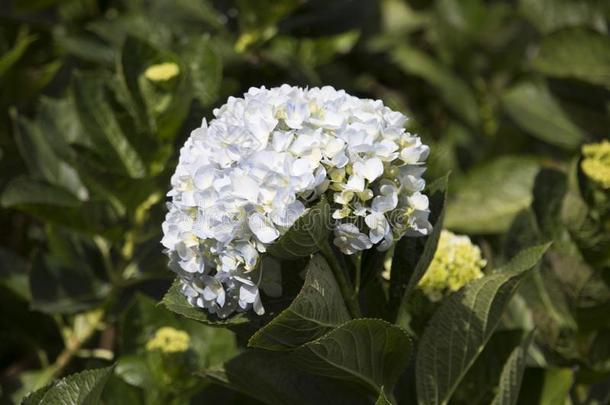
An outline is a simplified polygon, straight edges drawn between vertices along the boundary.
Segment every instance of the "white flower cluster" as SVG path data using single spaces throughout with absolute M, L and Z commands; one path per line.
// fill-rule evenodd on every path
M 423 235 L 430 231 L 428 200 L 422 193 L 425 183 L 421 176 L 425 169 L 423 165 L 429 150 L 419 137 L 404 131 L 405 115 L 386 108 L 380 100 L 360 99 L 329 87 L 305 89 L 284 85 L 275 89 L 252 88 L 241 98 L 230 98 L 226 104 L 214 111 L 215 119 L 193 131 L 180 152 L 179 164 L 171 181 L 169 212 L 163 225 L 163 243 L 170 258 L 170 266 L 181 278 L 182 291 L 191 303 L 223 318 L 233 313 L 253 309 L 258 314 L 264 313 L 258 287 L 271 295 L 281 293 L 278 277 L 278 265 L 271 260 L 260 260 L 267 246 L 277 240 L 322 194 L 326 194 L 333 207 L 335 244 L 344 254 L 353 254 L 378 244 L 379 249 L 388 248 L 394 239 L 404 234 Z

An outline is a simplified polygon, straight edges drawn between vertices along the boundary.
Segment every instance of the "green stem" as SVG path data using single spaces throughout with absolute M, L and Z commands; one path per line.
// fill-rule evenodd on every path
M 361 317 L 361 313 L 358 301 L 358 297 L 347 275 L 343 266 L 341 265 L 328 241 L 321 244 L 320 248 L 322 254 L 327 261 L 332 271 L 339 286 L 345 302 L 353 318 L 357 318 Z

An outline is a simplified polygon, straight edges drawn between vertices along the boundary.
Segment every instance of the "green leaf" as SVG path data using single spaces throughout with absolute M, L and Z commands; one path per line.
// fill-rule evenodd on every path
M 521 345 L 515 348 L 504 365 L 501 376 L 500 377 L 498 391 L 491 405 L 516 405 L 519 394 L 528 350 L 533 337 L 533 333 L 530 334 Z
M 547 369 L 533 368 L 529 368 L 525 370 L 522 386 L 519 398 L 519 402 L 525 404 L 553 405 L 569 403 L 569 393 L 575 378 L 573 370 L 568 368 L 551 368 Z M 602 399 L 601 403 L 605 402 Z
M 607 35 L 580 28 L 562 30 L 544 38 L 540 46 L 539 53 L 533 61 L 533 67 L 546 75 L 563 78 L 574 78 L 598 85 L 610 86 L 610 41 L 608 41 Z
M 538 164 L 535 159 L 526 157 L 505 156 L 471 170 L 465 177 L 455 182 L 455 191 L 449 199 L 445 222 L 445 227 L 458 232 L 480 234 L 487 234 L 500 233 L 506 231 L 517 213 L 530 205 L 532 198 L 531 192 L 535 176 L 538 170 Z
M 27 396 L 22 403 L 24 405 L 90 405 L 98 404 L 101 394 L 108 379 L 112 373 L 114 366 L 90 370 L 74 374 L 53 383 Z
M 605 24 L 602 3 L 583 0 L 519 0 L 519 6 L 520 10 L 529 21 L 539 30 L 545 33 L 551 33 L 562 28 L 578 26 L 588 26 L 592 28 L 597 28 L 601 31 L 605 29 Z
M 180 290 L 180 283 L 178 279 L 176 279 L 161 301 L 164 306 L 171 311 L 187 318 L 198 321 L 211 326 L 221 326 L 226 327 L 246 324 L 248 320 L 247 316 L 242 313 L 233 316 L 226 319 L 221 319 L 213 315 L 202 309 L 195 307 L 188 303 L 184 295 Z
M 55 139 L 48 133 L 52 130 L 47 127 L 43 127 L 36 122 L 31 122 L 21 117 L 17 118 L 16 135 L 16 139 L 22 157 L 26 163 L 32 175 L 44 179 L 51 184 L 62 188 L 70 192 L 80 200 L 86 200 L 88 197 L 88 192 L 81 181 L 77 172 L 74 168 L 58 157 L 54 149 L 54 145 Z
M 254 349 L 244 352 L 225 364 L 223 370 L 206 370 L 204 376 L 219 384 L 238 391 L 268 404 L 281 405 L 289 404 L 300 405 L 323 404 L 334 404 L 367 405 L 372 402 L 360 387 L 339 381 L 309 374 L 295 367 L 291 358 L 291 354 Z
M 76 267 L 67 265 L 58 258 L 57 253 L 53 255 L 37 255 L 33 262 L 29 280 L 32 299 L 31 308 L 46 313 L 75 313 L 92 307 L 100 303 L 110 291 L 110 286 L 98 280 L 88 266 Z
M 121 52 L 119 66 L 119 72 L 124 83 L 135 106 L 136 113 L 141 125 L 148 127 L 149 124 L 147 107 L 142 95 L 139 84 L 139 79 L 148 66 L 162 62 L 160 53 L 149 44 L 135 37 L 129 36 L 125 40 Z
M 327 263 L 321 256 L 317 255 L 311 259 L 306 269 L 306 277 L 303 287 L 290 306 L 252 336 L 248 342 L 248 346 L 273 350 L 288 350 L 293 349 L 322 336 L 334 328 L 349 320 L 350 316 L 342 297 L 341 293 L 332 272 Z
M 402 238 L 396 245 L 392 263 L 390 293 L 390 308 L 396 308 L 395 323 L 400 326 L 406 327 L 408 323 L 408 316 L 407 309 L 411 295 L 428 268 L 434 256 L 443 226 L 448 180 L 449 175 L 437 180 L 428 187 L 430 198 L 432 233 L 426 237 L 415 238 L 409 237 Z
M 377 400 L 376 399 L 375 405 L 392 405 L 391 401 L 388 399 L 382 387 L 382 389 Z
M 471 125 L 477 125 L 479 121 L 479 107 L 472 91 L 465 82 L 458 77 L 449 69 L 426 54 L 416 49 L 403 45 L 396 49 L 392 54 L 393 61 L 405 72 L 422 78 L 438 89 L 440 95 L 450 108 L 464 120 Z
M 411 340 L 406 331 L 401 328 L 384 321 L 376 319 L 354 319 L 333 330 L 324 336 L 316 340 L 305 344 L 295 351 L 297 365 L 314 374 L 326 377 L 351 381 L 360 385 L 378 395 L 385 389 L 390 394 L 398 378 L 406 366 L 411 354 L 412 345 Z
M 158 50 L 147 42 L 134 37 L 128 36 L 123 45 L 119 65 L 122 80 L 127 89 L 128 97 L 133 105 L 134 114 L 138 119 L 140 126 L 144 128 L 149 136 L 140 140 L 136 145 L 140 149 L 148 143 L 174 138 L 186 115 L 192 99 L 192 89 L 194 85 L 190 80 L 185 64 L 180 61 L 176 55 Z M 164 64 L 170 64 L 178 68 L 177 75 L 168 79 L 157 82 L 150 80 L 146 75 L 147 69 Z M 209 72 L 198 72 L 203 75 Z
M 193 96 L 204 106 L 210 105 L 216 101 L 222 80 L 222 61 L 209 39 L 202 37 L 197 37 L 190 40 L 187 47 L 182 55 L 188 68 L 190 79 L 190 83 L 193 90 Z
M 534 247 L 521 252 L 504 267 L 484 277 L 473 282 L 448 298 L 434 314 L 424 332 L 419 344 L 416 362 L 418 403 L 427 405 L 446 404 L 457 386 L 483 349 L 497 325 L 506 306 L 526 273 L 538 263 L 549 246 L 548 244 Z
M 502 97 L 503 104 L 511 118 L 520 126 L 534 136 L 546 142 L 571 150 L 577 149 L 584 139 L 584 134 L 568 117 L 543 82 L 522 82 L 508 90 Z
M 74 81 L 72 88 L 77 109 L 81 124 L 95 144 L 95 153 L 106 161 L 108 169 L 117 171 L 115 166 L 124 170 L 131 178 L 143 178 L 146 174 L 146 168 L 134 145 L 132 145 L 124 133 L 116 116 L 109 103 L 106 95 L 109 90 L 103 85 L 102 77 L 89 75 L 78 75 Z
M 50 205 L 58 207 L 79 207 L 81 203 L 74 195 L 63 189 L 45 182 L 24 177 L 19 177 L 14 179 L 7 185 L 2 194 L 0 201 L 3 207 L 7 208 L 29 204 L 39 204 Z
M 322 197 L 316 205 L 312 207 L 295 222 L 290 229 L 275 242 L 266 249 L 273 256 L 283 259 L 291 260 L 306 257 L 318 251 L 320 244 L 325 243 L 331 229 L 330 206 L 326 198 Z
M 27 35 L 27 30 L 21 30 L 18 34 L 18 36 L 14 45 L 9 51 L 3 54 L 0 58 L 0 78 L 10 70 L 21 58 L 25 53 L 30 46 L 37 38 L 35 35 Z

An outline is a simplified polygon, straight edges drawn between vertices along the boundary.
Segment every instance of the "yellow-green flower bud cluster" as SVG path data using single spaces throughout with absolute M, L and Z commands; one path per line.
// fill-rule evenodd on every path
M 149 351 L 159 350 L 165 353 L 179 353 L 187 351 L 190 345 L 190 336 L 184 331 L 169 327 L 162 327 L 157 330 L 155 334 L 146 344 L 146 349 Z
M 440 237 L 438 247 L 434 257 L 427 271 L 419 283 L 418 286 L 431 301 L 439 301 L 445 294 L 458 290 L 468 283 L 483 276 L 482 270 L 485 266 L 486 262 L 482 257 L 479 247 L 473 244 L 468 236 L 461 235 L 457 235 L 447 230 L 443 230 Z
M 610 189 L 610 141 L 604 140 L 603 142 L 583 145 L 582 152 L 584 158 L 581 164 L 581 167 L 585 175 L 605 189 Z

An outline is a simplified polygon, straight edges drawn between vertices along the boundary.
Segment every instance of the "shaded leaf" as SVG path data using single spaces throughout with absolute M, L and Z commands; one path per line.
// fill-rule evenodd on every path
M 579 28 L 563 30 L 552 34 L 544 38 L 540 46 L 539 53 L 533 61 L 533 67 L 539 71 L 550 76 L 566 78 L 571 77 L 599 85 L 610 86 L 610 41 L 608 41 L 607 35 Z
M 310 261 L 306 270 L 306 277 L 303 287 L 290 306 L 252 336 L 248 342 L 248 346 L 273 350 L 288 350 L 293 349 L 322 336 L 334 328 L 349 320 L 350 316 L 342 297 L 341 293 L 331 270 L 322 256 L 316 255 Z
M 502 100 L 507 111 L 511 118 L 532 135 L 548 143 L 572 150 L 576 149 L 582 142 L 584 138 L 584 134 L 568 117 L 554 98 L 544 83 L 538 82 L 523 82 L 511 88 L 503 95 Z
M 519 0 L 519 6 L 521 11 L 530 22 L 541 31 L 545 33 L 550 33 L 562 28 L 587 25 L 593 28 L 597 27 L 603 29 L 605 26 L 601 2 L 596 2 L 577 0 Z
M 419 344 L 416 362 L 418 403 L 423 404 L 446 404 L 457 386 L 483 349 L 497 325 L 506 306 L 525 274 L 539 262 L 549 245 L 540 245 L 523 251 L 501 269 L 473 282 L 448 298 L 434 314 L 424 332 Z
M 529 206 L 532 200 L 531 191 L 538 168 L 538 164 L 535 159 L 525 157 L 505 156 L 471 170 L 466 176 L 455 184 L 455 191 L 449 200 L 445 221 L 445 227 L 458 232 L 487 234 L 503 232 L 507 229 L 518 212 Z
M 220 370 L 208 370 L 204 375 L 215 382 L 248 395 L 266 403 L 281 405 L 287 404 L 304 405 L 333 403 L 331 404 L 359 405 L 370 404 L 371 401 L 360 387 L 322 377 L 309 374 L 295 367 L 289 354 L 259 350 L 249 350 L 237 356 L 225 364 L 224 369 Z
M 393 61 L 407 73 L 423 78 L 438 90 L 441 96 L 450 108 L 469 124 L 476 125 L 479 121 L 479 117 L 478 113 L 479 109 L 473 93 L 466 83 L 459 78 L 450 70 L 426 54 L 416 49 L 405 46 L 401 46 L 392 53 Z
M 391 393 L 398 378 L 406 366 L 411 353 L 412 344 L 409 336 L 406 331 L 385 321 L 374 319 L 354 319 L 333 330 L 324 336 L 312 342 L 306 343 L 295 352 L 297 364 L 312 373 L 330 378 L 346 380 L 357 383 L 379 395 L 383 389 Z
M 33 263 L 29 278 L 32 301 L 31 308 L 48 313 L 72 313 L 82 311 L 98 304 L 105 298 L 110 291 L 110 286 L 98 280 L 87 266 L 77 267 L 69 266 L 61 262 L 56 254 L 47 256 L 37 255 Z
M 135 148 L 129 141 L 124 133 L 114 112 L 109 104 L 105 95 L 108 90 L 104 86 L 99 76 L 80 75 L 74 80 L 73 91 L 74 98 L 81 124 L 95 144 L 95 152 L 98 156 L 102 156 L 107 163 L 108 170 L 117 169 L 112 165 L 117 165 L 125 171 L 130 177 L 140 178 L 146 175 L 146 168 Z
M 520 389 L 526 360 L 527 352 L 533 337 L 533 332 L 528 337 L 519 347 L 515 348 L 504 365 L 499 382 L 498 392 L 491 405 L 516 405 Z
M 82 203 L 75 196 L 61 188 L 52 185 L 45 182 L 23 177 L 12 179 L 3 192 L 0 200 L 3 207 L 13 207 L 28 204 L 41 204 L 62 207 L 77 207 Z
M 188 67 L 190 79 L 190 83 L 193 89 L 193 95 L 202 105 L 207 106 L 212 104 L 216 100 L 222 79 L 222 60 L 212 45 L 211 41 L 207 38 L 199 37 L 191 40 L 183 55 L 185 63 Z

